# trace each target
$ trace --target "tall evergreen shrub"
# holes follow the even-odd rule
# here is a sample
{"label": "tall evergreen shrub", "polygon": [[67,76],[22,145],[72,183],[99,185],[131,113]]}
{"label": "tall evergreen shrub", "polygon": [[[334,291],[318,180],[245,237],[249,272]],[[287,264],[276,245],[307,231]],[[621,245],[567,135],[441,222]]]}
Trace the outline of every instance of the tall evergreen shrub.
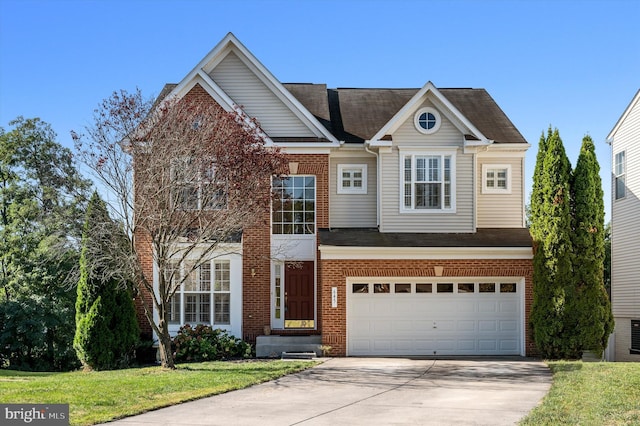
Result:
{"label": "tall evergreen shrub", "polygon": [[80,277],[77,288],[76,311],[76,331],[74,341],[74,349],[85,368],[99,370],[112,369],[126,366],[131,358],[139,333],[130,287],[117,278],[118,274],[112,273],[119,268],[109,260],[109,254],[115,244],[123,241],[121,229],[110,219],[104,202],[94,193],[88,205],[82,243],[82,249],[80,261]]}
{"label": "tall evergreen shrub", "polygon": [[599,354],[606,348],[607,341],[614,325],[610,302],[604,286],[605,235],[603,190],[600,175],[600,167],[596,157],[594,144],[590,136],[584,136],[580,153],[572,180],[573,206],[573,225],[574,273],[576,292],[577,326],[579,330],[583,350],[592,350]]}
{"label": "tall evergreen shrub", "polygon": [[536,192],[532,193],[531,207],[532,211],[531,225],[534,242],[534,296],[531,315],[531,323],[534,341],[541,354],[549,358],[575,358],[580,356],[580,345],[578,332],[572,324],[576,323],[576,315],[573,304],[575,298],[574,283],[572,272],[572,246],[571,193],[570,189],[571,165],[566,155],[559,131],[555,128],[541,143],[544,149],[544,156],[539,156],[543,161],[542,166],[536,165]]}

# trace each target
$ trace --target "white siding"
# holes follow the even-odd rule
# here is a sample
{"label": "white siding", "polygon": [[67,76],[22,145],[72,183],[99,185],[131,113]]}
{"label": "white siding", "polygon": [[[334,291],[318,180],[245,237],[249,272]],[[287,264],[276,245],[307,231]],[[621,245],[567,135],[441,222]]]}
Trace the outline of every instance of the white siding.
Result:
{"label": "white siding", "polygon": [[[495,157],[491,158],[478,156],[476,177],[477,187],[477,228],[518,228],[523,227],[524,205],[522,186],[522,175],[524,158],[502,157]],[[510,193],[500,194],[483,193],[483,164],[490,165],[507,165],[511,166],[510,189]]]}
{"label": "white siding", "polygon": [[211,71],[210,76],[235,103],[242,106],[249,116],[257,118],[263,130],[271,137],[314,137],[314,133],[276,96],[232,51]]}
{"label": "white siding", "polygon": [[[615,191],[612,186],[612,305],[614,316],[617,321],[622,317],[640,319],[640,262],[638,262],[638,250],[640,246],[640,226],[638,222],[640,215],[640,103],[636,103],[635,108],[631,111],[614,136],[612,147],[613,159],[618,152],[625,151],[626,159],[626,197],[615,201]],[[616,342],[622,338],[616,335]],[[629,336],[621,336],[628,341]]]}
{"label": "white siding", "polygon": [[[377,190],[377,181],[376,158],[371,155],[367,155],[359,154],[352,157],[332,157],[330,160],[330,202],[329,223],[331,228],[349,227],[364,228],[375,228],[377,225],[377,202],[376,198]],[[338,194],[337,191],[338,180],[337,171],[339,164],[367,164],[367,194]]]}

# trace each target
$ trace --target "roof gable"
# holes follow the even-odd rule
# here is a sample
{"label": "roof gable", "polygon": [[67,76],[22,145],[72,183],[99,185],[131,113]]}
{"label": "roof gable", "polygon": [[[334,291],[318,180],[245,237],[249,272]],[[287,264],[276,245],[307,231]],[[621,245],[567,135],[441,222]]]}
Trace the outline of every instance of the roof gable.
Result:
{"label": "roof gable", "polygon": [[469,134],[483,143],[487,144],[492,142],[479,130],[444,96],[435,87],[431,82],[427,82],[427,84],[421,89],[387,122],[370,138],[372,145],[375,145],[388,135],[393,133],[404,123],[419,109],[426,99],[430,99],[440,111],[446,115],[449,120],[464,134]]}
{"label": "roof gable", "polygon": [[638,103],[640,105],[640,89],[639,89],[617,122],[613,128],[610,132],[606,139],[609,144],[611,144],[615,135],[628,116]]}
{"label": "roof gable", "polygon": [[[308,137],[315,141],[328,141],[336,145],[339,141],[293,96],[286,89],[240,42],[232,33],[228,33],[222,41],[216,45],[172,91],[169,95],[183,97],[197,81],[222,107],[229,111],[241,107],[248,115],[257,118],[260,122],[262,109],[248,103],[253,102],[253,98],[245,96],[240,91],[236,90],[232,93],[228,93],[229,88],[242,87],[241,83],[235,86],[222,78],[219,85],[215,79],[217,66],[233,64],[243,64],[242,74],[246,78],[252,78],[271,107],[277,110],[276,114],[282,114],[281,122],[285,122],[293,126],[288,133],[284,132],[284,136],[297,136]],[[265,116],[265,126],[277,129],[277,119]],[[240,98],[238,102],[231,97],[234,95]],[[300,131],[301,135],[296,135],[295,131]],[[247,104],[242,105],[243,101]]]}

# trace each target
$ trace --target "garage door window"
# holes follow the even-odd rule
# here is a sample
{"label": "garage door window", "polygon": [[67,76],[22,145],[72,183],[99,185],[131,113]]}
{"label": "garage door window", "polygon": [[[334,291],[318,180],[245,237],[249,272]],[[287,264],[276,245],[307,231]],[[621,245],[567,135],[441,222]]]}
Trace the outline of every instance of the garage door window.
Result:
{"label": "garage door window", "polygon": [[437,283],[437,293],[453,293],[453,283]]}
{"label": "garage door window", "polygon": [[516,284],[514,283],[501,283],[500,286],[500,292],[503,293],[516,293]]}
{"label": "garage door window", "polygon": [[368,293],[368,284],[364,284],[356,283],[352,285],[352,292],[355,293]]}
{"label": "garage door window", "polygon": [[495,293],[495,287],[496,289],[495,283],[479,283],[479,292],[482,293]]}
{"label": "garage door window", "polygon": [[411,284],[407,283],[396,283],[395,286],[395,293],[411,293]]}
{"label": "garage door window", "polygon": [[474,294],[478,293],[487,295],[498,293],[517,293],[517,283],[483,282],[467,282],[431,283],[391,282],[389,283],[351,283],[351,293],[356,294],[365,294],[369,293],[380,294],[448,294]]}
{"label": "garage door window", "polygon": [[374,293],[390,293],[390,284],[386,283],[382,284],[383,283],[378,283],[374,284]]}
{"label": "garage door window", "polygon": [[416,293],[432,293],[432,283],[419,283],[417,284],[416,285]]}
{"label": "garage door window", "polygon": [[474,283],[458,283],[458,293],[474,293],[475,291],[475,287]]}

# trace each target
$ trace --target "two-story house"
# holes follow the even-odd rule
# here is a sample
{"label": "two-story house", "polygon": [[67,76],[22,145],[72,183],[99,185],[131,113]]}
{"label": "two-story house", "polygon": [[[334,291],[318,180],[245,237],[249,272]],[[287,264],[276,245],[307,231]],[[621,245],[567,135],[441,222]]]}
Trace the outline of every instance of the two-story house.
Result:
{"label": "two-story house", "polygon": [[[270,345],[281,336],[317,339],[335,355],[526,355],[534,351],[527,324],[532,300],[532,244],[525,222],[524,160],[529,145],[485,89],[463,88],[439,89],[429,81],[422,88],[403,89],[327,88],[325,84],[284,84],[277,80],[231,32],[179,83],[165,88],[178,98],[193,93],[228,110],[238,106],[259,122],[270,143],[281,147],[290,164],[287,178],[273,178],[272,189],[279,195],[267,220],[271,227],[245,229],[235,254],[223,254],[212,259],[210,268],[224,285],[209,287],[225,290],[220,302],[208,305],[207,322],[252,342]],[[172,327],[200,321],[186,289],[177,293]],[[277,354],[272,345],[260,354]],[[270,332],[270,343],[260,336]]]}
{"label": "two-story house", "polygon": [[609,359],[617,361],[640,361],[640,280],[640,264],[636,258],[640,237],[640,229],[636,222],[640,214],[640,89],[609,134],[607,140],[612,149],[612,198],[611,243],[611,291],[612,307],[615,323],[613,338],[610,342]]}

